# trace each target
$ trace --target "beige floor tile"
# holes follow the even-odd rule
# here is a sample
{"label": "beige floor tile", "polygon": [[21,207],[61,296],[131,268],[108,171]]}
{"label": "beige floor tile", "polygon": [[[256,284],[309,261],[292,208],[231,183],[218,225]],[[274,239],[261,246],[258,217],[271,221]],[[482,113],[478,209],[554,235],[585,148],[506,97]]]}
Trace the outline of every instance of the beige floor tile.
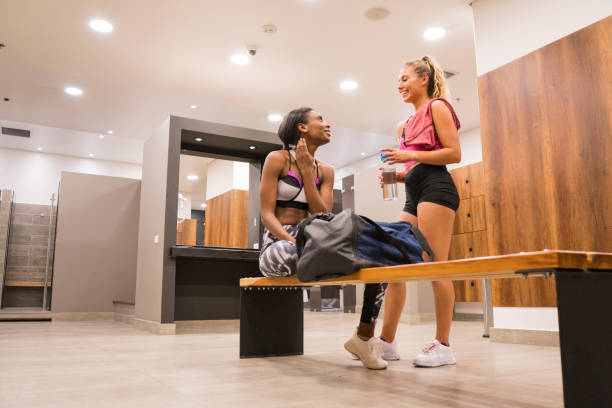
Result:
{"label": "beige floor tile", "polygon": [[223,406],[256,408],[297,407],[370,407],[374,406],[403,407],[557,407],[563,405],[559,348],[492,343],[482,337],[482,322],[458,322],[454,324],[451,341],[458,361],[457,365],[432,369],[414,368],[410,360],[434,334],[435,326],[431,323],[414,326],[402,324],[397,335],[402,360],[390,363],[388,370],[378,371],[366,370],[343,350],[343,344],[354,331],[358,316],[353,314],[306,312],[305,317],[305,356],[247,359],[238,359],[239,337],[237,333],[182,334],[171,336],[154,335],[114,321],[80,322],[0,322],[0,407],[208,407]]}

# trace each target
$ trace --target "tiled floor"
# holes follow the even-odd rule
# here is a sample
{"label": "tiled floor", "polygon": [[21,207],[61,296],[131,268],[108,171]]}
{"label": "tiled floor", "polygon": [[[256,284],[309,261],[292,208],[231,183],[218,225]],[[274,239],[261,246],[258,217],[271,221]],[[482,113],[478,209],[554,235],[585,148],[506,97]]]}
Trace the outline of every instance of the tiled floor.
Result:
{"label": "tiled floor", "polygon": [[433,335],[433,324],[413,326],[401,325],[399,334],[400,350],[404,359],[390,364],[385,371],[369,371],[350,358],[341,345],[353,332],[358,315],[337,313],[305,313],[305,354],[301,356],[242,360],[238,358],[238,333],[185,334],[170,336],[153,335],[113,321],[83,322],[0,322],[0,407],[253,407],[452,407],[559,407],[563,405],[559,348],[494,343],[482,338],[482,323],[457,321],[454,325],[452,342],[458,362],[456,366],[431,369],[415,368],[410,363],[411,356]]}

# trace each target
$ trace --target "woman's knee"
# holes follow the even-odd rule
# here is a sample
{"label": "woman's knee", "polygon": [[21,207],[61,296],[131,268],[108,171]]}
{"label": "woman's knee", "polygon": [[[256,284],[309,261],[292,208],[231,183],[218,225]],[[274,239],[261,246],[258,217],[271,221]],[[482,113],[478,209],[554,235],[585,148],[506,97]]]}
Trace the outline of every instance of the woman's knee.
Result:
{"label": "woman's knee", "polygon": [[387,293],[391,292],[392,293],[401,293],[406,291],[406,283],[404,282],[393,282],[388,284],[387,289]]}
{"label": "woman's knee", "polygon": [[259,261],[260,270],[264,276],[271,277],[288,276],[296,273],[297,249],[290,241],[277,241],[269,246],[260,256]]}

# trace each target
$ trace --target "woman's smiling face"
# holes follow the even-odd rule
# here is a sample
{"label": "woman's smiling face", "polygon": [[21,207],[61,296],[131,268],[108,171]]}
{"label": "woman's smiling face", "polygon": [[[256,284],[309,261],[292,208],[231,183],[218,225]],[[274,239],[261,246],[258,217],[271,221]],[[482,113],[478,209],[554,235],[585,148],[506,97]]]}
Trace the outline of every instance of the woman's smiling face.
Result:
{"label": "woman's smiling face", "polygon": [[422,94],[427,92],[426,88],[428,80],[427,76],[419,77],[412,67],[407,65],[401,69],[398,81],[398,91],[405,103],[412,103],[417,100]]}

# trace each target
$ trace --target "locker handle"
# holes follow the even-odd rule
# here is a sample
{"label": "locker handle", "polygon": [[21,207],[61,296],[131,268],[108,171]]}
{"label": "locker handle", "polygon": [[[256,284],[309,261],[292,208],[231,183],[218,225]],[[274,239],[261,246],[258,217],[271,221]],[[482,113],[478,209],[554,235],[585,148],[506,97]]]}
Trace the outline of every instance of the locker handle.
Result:
{"label": "locker handle", "polygon": [[467,214],[467,217],[471,217],[471,213],[469,211]]}
{"label": "locker handle", "polygon": [[469,182],[468,178],[467,180],[466,178],[465,183],[468,184]]}
{"label": "locker handle", "polygon": [[473,250],[470,246],[469,251],[470,252],[474,251]]}

